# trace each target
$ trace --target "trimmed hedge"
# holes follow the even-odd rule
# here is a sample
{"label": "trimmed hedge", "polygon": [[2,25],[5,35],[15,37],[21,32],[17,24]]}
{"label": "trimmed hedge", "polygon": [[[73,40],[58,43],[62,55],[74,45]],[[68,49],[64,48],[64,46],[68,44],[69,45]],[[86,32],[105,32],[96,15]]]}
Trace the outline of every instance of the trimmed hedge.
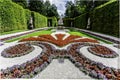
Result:
{"label": "trimmed hedge", "polygon": [[74,18],[63,18],[63,22],[64,26],[69,27],[73,27],[74,25]]}
{"label": "trimmed hedge", "polygon": [[32,13],[34,20],[34,27],[36,28],[47,27],[47,17],[44,16],[36,12],[32,11]]}
{"label": "trimmed hedge", "polygon": [[93,31],[102,33],[114,36],[119,37],[119,2],[118,2],[114,0],[114,1],[102,7],[98,8],[97,8],[90,13],[91,14],[90,19],[91,17],[91,24],[92,22],[91,27],[92,27],[91,30]]}
{"label": "trimmed hedge", "polygon": [[58,24],[57,18],[55,17],[48,17],[48,24],[47,22],[48,26],[56,27]]}
{"label": "trimmed hedge", "polygon": [[26,18],[27,26],[29,26],[29,22],[31,15],[31,11],[27,9],[25,9]]}
{"label": "trimmed hedge", "polygon": [[[32,12],[31,11],[27,9],[23,9],[23,7],[15,3],[10,0],[0,0],[0,31],[1,33],[6,32],[17,30],[25,30],[30,28],[28,28],[29,26],[29,21],[31,16],[33,16],[33,20],[34,18],[33,22],[34,20],[33,24],[35,28],[46,27],[47,25],[47,17],[44,16],[36,12]],[[31,14],[33,13],[33,15]]]}
{"label": "trimmed hedge", "polygon": [[[90,30],[91,30],[93,31],[102,33],[114,36],[119,37],[119,30],[120,32],[119,25],[119,1],[115,0],[110,0],[110,1],[97,7],[92,11],[88,13],[88,12],[81,15],[72,19],[74,19],[74,26],[78,28],[85,29],[86,29],[87,25],[87,18],[85,17],[89,16],[87,14],[91,15],[90,16],[90,23],[91,21],[90,27],[91,25]],[[69,26],[70,26],[71,19],[64,19],[64,25],[68,27]]]}
{"label": "trimmed hedge", "polygon": [[0,20],[1,18],[0,22],[1,26],[0,24],[1,30],[1,32],[6,32],[15,30],[19,30],[26,29],[26,22],[25,18],[24,9],[20,6],[18,4],[14,3],[9,0],[3,0],[5,1],[0,1]]}
{"label": "trimmed hedge", "polygon": [[87,13],[86,13],[84,14],[83,14],[75,18],[74,23],[75,27],[83,29],[86,29],[87,23],[87,17],[86,19]]}

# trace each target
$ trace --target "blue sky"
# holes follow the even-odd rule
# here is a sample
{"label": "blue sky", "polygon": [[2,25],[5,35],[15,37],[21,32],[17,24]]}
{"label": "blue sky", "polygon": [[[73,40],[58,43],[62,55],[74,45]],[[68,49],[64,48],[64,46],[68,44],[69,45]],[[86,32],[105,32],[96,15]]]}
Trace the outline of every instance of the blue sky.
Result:
{"label": "blue sky", "polygon": [[[66,7],[65,9],[65,5],[67,1],[71,1],[74,2],[74,0],[49,0],[51,4],[55,4],[57,7],[58,12],[60,15],[65,13]],[[45,1],[47,0],[43,0]]]}

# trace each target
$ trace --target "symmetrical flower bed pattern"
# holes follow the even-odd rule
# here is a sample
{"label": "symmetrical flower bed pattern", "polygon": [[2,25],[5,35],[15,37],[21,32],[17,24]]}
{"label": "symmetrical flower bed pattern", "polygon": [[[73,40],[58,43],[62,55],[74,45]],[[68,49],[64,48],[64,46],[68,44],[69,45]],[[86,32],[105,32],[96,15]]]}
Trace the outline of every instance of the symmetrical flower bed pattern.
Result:
{"label": "symmetrical flower bed pattern", "polygon": [[34,50],[34,46],[33,48],[30,44],[29,44],[24,43],[20,44],[7,48],[3,51],[2,50],[1,56],[8,58],[19,57],[23,55],[27,54]]}
{"label": "symmetrical flower bed pattern", "polygon": [[70,59],[73,64],[86,74],[94,78],[101,79],[108,79],[119,80],[120,78],[120,70],[118,69],[117,69],[110,67],[106,66],[101,63],[93,61],[87,58],[80,52],[80,48],[82,48],[84,46],[89,46],[94,45],[96,44],[84,43],[78,43],[72,44],[69,46],[68,46],[67,50],[63,50],[55,49],[56,48],[47,43],[39,42],[30,42],[30,44],[35,45],[36,45],[42,48],[43,50],[38,56],[30,61],[28,61],[25,63],[8,68],[4,70],[1,70],[1,78],[31,78],[33,77],[43,70],[52,60],[52,59],[57,58],[66,58]]}
{"label": "symmetrical flower bed pattern", "polygon": [[41,35],[38,37],[32,37],[20,40],[20,42],[27,41],[42,41],[49,42],[61,47],[73,42],[87,42],[96,43],[100,43],[96,40],[87,38],[82,38],[79,36],[71,35],[65,39],[63,41],[63,37],[66,35],[62,34],[56,34],[57,40],[53,37],[50,35]]}
{"label": "symmetrical flower bed pattern", "polygon": [[102,57],[109,58],[117,57],[118,55],[119,54],[115,54],[117,53],[112,50],[104,46],[99,45],[95,45],[87,49],[90,51],[90,52],[94,54]]}

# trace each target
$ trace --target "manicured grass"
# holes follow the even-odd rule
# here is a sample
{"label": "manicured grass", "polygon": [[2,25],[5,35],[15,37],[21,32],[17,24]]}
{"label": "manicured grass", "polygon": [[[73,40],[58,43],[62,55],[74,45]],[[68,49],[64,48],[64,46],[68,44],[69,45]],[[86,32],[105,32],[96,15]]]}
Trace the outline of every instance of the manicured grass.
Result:
{"label": "manicured grass", "polygon": [[25,31],[28,31],[26,30],[15,30],[13,31],[12,31],[0,33],[0,35],[4,35],[14,33]]}
{"label": "manicured grass", "polygon": [[91,35],[83,32],[73,31],[75,32],[69,32],[69,34],[73,35],[77,35],[83,37],[81,36],[86,37],[87,37],[95,39],[103,42],[108,44],[112,44],[112,42],[105,40],[102,39]]}
{"label": "manicured grass", "polygon": [[41,35],[50,34],[53,32],[49,30],[42,30],[44,31],[40,31],[34,32],[30,34],[25,35],[17,38],[9,39],[11,40],[6,40],[6,42],[11,42],[19,40],[30,37],[35,36]]}
{"label": "manicured grass", "polygon": [[81,36],[88,37],[90,37],[84,34],[79,32],[78,32],[69,32],[69,34],[74,35]]}

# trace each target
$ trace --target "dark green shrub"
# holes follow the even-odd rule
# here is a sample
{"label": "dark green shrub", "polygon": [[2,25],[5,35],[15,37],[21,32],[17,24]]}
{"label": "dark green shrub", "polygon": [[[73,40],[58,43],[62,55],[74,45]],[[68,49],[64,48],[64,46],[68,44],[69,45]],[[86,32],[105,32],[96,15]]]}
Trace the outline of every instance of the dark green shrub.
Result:
{"label": "dark green shrub", "polygon": [[91,22],[92,24],[91,25],[92,29],[91,30],[93,31],[102,33],[110,35],[117,36],[118,38],[119,34],[118,36],[119,32],[119,2],[118,2],[114,0],[114,1],[106,5],[99,8],[97,8],[90,13],[91,14],[90,18],[91,16]]}
{"label": "dark green shrub", "polygon": [[48,26],[56,27],[58,24],[57,18],[55,17],[48,17],[48,24],[47,22]]}
{"label": "dark green shrub", "polygon": [[26,29],[26,23],[24,9],[20,6],[15,3],[14,3],[9,0],[2,0],[4,1],[0,1],[0,20],[1,18],[0,22],[1,26],[0,24],[1,30],[1,32],[6,32],[16,30]]}
{"label": "dark green shrub", "polygon": [[86,17],[87,13],[86,13],[84,14],[83,14],[75,18],[74,25],[75,27],[83,29],[86,29],[87,24],[87,20]]}
{"label": "dark green shrub", "polygon": [[29,23],[31,15],[31,11],[27,9],[25,9],[26,18],[27,28],[29,25]]}
{"label": "dark green shrub", "polygon": [[74,18],[64,18],[63,21],[64,26],[69,27],[74,27]]}
{"label": "dark green shrub", "polygon": [[47,17],[44,16],[36,12],[32,12],[34,19],[34,24],[35,28],[38,28],[47,27]]}

